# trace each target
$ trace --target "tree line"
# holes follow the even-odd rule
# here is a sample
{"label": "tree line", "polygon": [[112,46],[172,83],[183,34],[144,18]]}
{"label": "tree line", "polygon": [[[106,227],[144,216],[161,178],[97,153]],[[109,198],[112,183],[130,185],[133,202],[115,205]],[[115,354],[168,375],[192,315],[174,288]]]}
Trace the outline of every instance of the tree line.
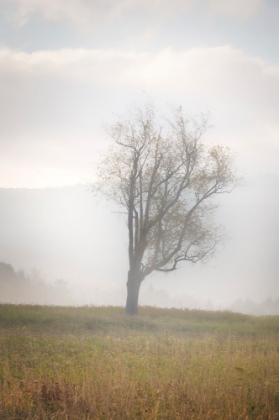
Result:
{"label": "tree line", "polygon": [[67,283],[61,279],[57,279],[54,284],[47,283],[42,277],[38,270],[34,269],[32,271],[29,275],[25,274],[23,270],[15,271],[12,265],[2,262],[0,262],[0,303],[12,303],[16,304],[27,303],[33,304],[33,303],[45,305],[46,304],[56,304],[58,305],[69,304],[70,300],[70,295],[67,289]]}

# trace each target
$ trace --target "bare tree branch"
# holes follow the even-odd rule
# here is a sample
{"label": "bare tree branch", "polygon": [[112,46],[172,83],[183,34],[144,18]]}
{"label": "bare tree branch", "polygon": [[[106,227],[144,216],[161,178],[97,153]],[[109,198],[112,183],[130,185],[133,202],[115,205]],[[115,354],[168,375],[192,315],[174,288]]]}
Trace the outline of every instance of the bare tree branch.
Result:
{"label": "bare tree branch", "polygon": [[173,120],[167,120],[168,131],[157,123],[154,109],[151,105],[140,110],[129,120],[112,125],[108,131],[115,144],[100,166],[99,176],[100,180],[99,189],[127,209],[129,242],[128,247],[129,263],[130,267],[128,281],[138,289],[143,279],[154,271],[166,272],[175,271],[183,261],[197,262],[209,258],[222,238],[214,224],[214,214],[217,207],[212,200],[219,194],[232,192],[238,182],[230,150],[221,146],[209,147],[201,140],[209,127],[207,117],[203,115],[199,121],[186,119],[181,108],[176,109]]}

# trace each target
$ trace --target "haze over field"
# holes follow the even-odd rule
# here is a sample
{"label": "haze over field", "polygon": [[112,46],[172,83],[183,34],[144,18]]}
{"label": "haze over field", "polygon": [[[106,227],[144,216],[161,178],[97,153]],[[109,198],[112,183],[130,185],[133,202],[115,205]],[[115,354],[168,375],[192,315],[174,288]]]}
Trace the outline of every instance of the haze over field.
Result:
{"label": "haze over field", "polygon": [[142,303],[172,306],[228,307],[238,298],[248,298],[258,302],[270,297],[279,299],[279,117],[279,31],[278,27],[279,5],[276,0],[248,0],[244,2],[224,0],[138,2],[114,1],[90,2],[83,0],[64,1],[0,0],[0,234],[0,261],[11,264],[17,270],[23,269],[29,274],[34,266],[49,283],[61,278],[67,281],[75,304],[94,303],[124,304],[127,273],[127,235],[125,221],[115,206],[96,197],[88,191],[90,183],[96,182],[96,163],[110,142],[102,125],[113,123],[132,103],[143,104],[151,98],[162,115],[170,116],[172,106],[181,105],[188,116],[210,112],[213,127],[205,136],[207,143],[221,143],[236,151],[239,173],[246,177],[245,186],[220,199],[222,206],[217,216],[228,232],[229,240],[207,266],[185,265],[174,274],[152,276],[144,281],[141,295]]}
{"label": "haze over field", "polygon": [[[0,238],[1,259],[12,264],[16,270],[22,269],[32,277],[32,268],[38,269],[40,278],[52,283],[57,279],[66,280],[71,296],[60,298],[61,303],[86,304],[111,304],[124,305],[126,291],[125,287],[128,265],[126,250],[128,241],[125,216],[117,214],[118,209],[110,203],[93,195],[84,185],[72,187],[41,189],[0,189],[0,219],[2,223],[2,234]],[[160,274],[152,275],[143,282],[140,303],[165,306],[213,308],[227,308],[239,298],[260,302],[269,297],[279,298],[278,270],[279,236],[279,197],[274,194],[279,182],[279,177],[274,175],[247,178],[245,186],[237,190],[233,194],[222,196],[220,200],[222,205],[218,213],[218,220],[227,228],[228,240],[218,251],[216,257],[205,265],[185,263],[175,273],[167,275]],[[36,296],[27,296],[23,301],[43,302]]]}

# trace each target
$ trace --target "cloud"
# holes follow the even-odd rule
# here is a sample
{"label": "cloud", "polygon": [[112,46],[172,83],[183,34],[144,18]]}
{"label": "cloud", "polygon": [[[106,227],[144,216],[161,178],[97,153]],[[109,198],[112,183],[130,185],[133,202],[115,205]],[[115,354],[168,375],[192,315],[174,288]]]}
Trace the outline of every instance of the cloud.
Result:
{"label": "cloud", "polygon": [[154,93],[161,92],[173,95],[186,94],[199,97],[207,103],[209,98],[211,102],[226,102],[232,109],[240,101],[242,107],[246,105],[247,114],[257,111],[268,115],[269,118],[277,120],[277,110],[279,106],[279,66],[269,64],[259,58],[250,56],[229,46],[210,48],[198,48],[177,52],[169,48],[164,49],[156,53],[148,53],[132,51],[110,50],[65,49],[50,51],[41,51],[30,53],[10,50],[4,48],[0,49],[0,74],[2,81],[5,76],[9,75],[9,79],[27,77],[48,79],[53,78],[65,81],[102,86],[140,88]]}
{"label": "cloud", "polygon": [[[97,20],[103,20],[112,21],[123,17],[131,12],[139,11],[150,14],[157,14],[166,16],[175,15],[180,12],[188,9],[194,0],[175,0],[173,3],[168,0],[155,0],[151,2],[148,0],[101,0],[97,1],[83,0],[69,0],[66,2],[63,0],[9,0],[9,4],[13,3],[16,7],[15,16],[17,22],[22,25],[25,24],[30,16],[35,13],[40,13],[45,19],[54,21],[63,20],[67,20],[80,26],[84,25],[89,26]],[[0,3],[7,4],[7,0],[0,0]]]}
{"label": "cloud", "polygon": [[191,115],[204,111],[211,111],[213,123],[216,129],[209,133],[209,139],[223,143],[238,150],[244,165],[255,171],[278,171],[278,152],[279,67],[268,63],[256,57],[252,57],[229,46],[222,46],[214,48],[198,48],[178,52],[170,49],[164,49],[156,53],[141,53],[134,51],[67,49],[29,53],[5,48],[0,49],[0,91],[1,97],[0,110],[1,180],[6,179],[5,185],[40,186],[70,183],[89,178],[91,161],[96,158],[103,143],[102,122],[115,119],[110,112],[121,113],[131,101],[142,101],[143,90],[154,99],[161,110],[168,104],[182,104],[186,112]]}
{"label": "cloud", "polygon": [[258,13],[262,8],[264,4],[264,0],[232,0],[234,1],[228,0],[208,0],[209,8],[212,14],[217,14],[231,16],[237,18],[248,18]]}
{"label": "cloud", "polygon": [[[75,25],[88,29],[98,21],[104,21],[111,22],[116,19],[120,19],[132,13],[142,13],[159,16],[167,17],[180,15],[182,13],[187,12],[198,5],[194,0],[155,0],[151,1],[147,0],[98,0],[94,1],[86,0],[69,0],[66,2],[63,0],[0,0],[0,4],[9,5],[13,4],[15,8],[14,17],[20,26],[26,24],[30,16],[36,13],[41,14],[46,20],[56,21],[65,20],[70,22]],[[203,10],[206,9],[212,13],[232,16],[236,18],[248,18],[259,12],[263,4],[264,0],[246,0],[245,2],[241,0],[201,0],[198,4]]]}

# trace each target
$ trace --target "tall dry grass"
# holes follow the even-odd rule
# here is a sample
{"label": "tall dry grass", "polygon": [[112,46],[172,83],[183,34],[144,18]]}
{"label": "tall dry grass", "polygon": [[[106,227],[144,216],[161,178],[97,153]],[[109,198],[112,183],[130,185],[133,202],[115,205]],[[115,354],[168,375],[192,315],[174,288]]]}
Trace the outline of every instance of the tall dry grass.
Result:
{"label": "tall dry grass", "polygon": [[168,311],[146,308],[141,310],[141,317],[129,318],[122,316],[118,308],[52,308],[0,306],[1,335],[0,340],[0,419],[148,419],[152,420],[161,419],[279,419],[279,344],[278,335],[279,317],[256,318],[227,313],[215,313],[200,311]]}

